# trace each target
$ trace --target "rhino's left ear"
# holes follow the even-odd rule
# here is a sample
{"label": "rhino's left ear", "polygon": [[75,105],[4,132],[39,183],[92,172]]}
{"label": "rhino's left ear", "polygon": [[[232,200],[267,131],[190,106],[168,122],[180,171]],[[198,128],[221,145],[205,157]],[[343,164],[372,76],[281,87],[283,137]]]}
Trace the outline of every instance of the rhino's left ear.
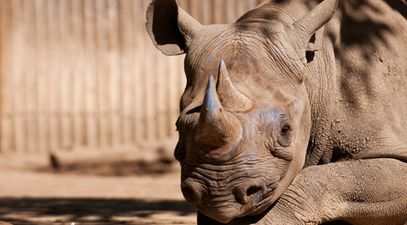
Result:
{"label": "rhino's left ear", "polygon": [[[338,4],[338,0],[325,0],[307,14],[293,24],[292,28],[297,37],[297,42],[302,51],[312,52],[322,49],[323,24],[324,26],[333,16],[336,10]],[[305,52],[301,53],[305,55]]]}
{"label": "rhino's left ear", "polygon": [[196,36],[202,25],[177,5],[176,0],[153,0],[148,7],[146,15],[146,25],[147,31],[155,46],[166,55],[177,55],[185,53],[188,47],[189,42]]}

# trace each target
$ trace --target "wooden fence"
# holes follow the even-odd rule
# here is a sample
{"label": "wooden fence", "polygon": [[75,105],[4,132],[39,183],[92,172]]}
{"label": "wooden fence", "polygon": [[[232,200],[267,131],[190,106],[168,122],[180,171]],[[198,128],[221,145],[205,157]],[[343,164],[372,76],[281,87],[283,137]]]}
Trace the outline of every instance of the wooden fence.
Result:
{"label": "wooden fence", "polygon": [[[158,142],[164,139],[176,137],[174,124],[178,111],[178,100],[184,86],[184,78],[182,66],[183,57],[166,57],[153,47],[144,27],[145,10],[149,0],[0,0],[0,143],[0,152],[38,153],[81,146],[100,147],[137,144],[147,142]],[[261,0],[179,0],[181,6],[204,24],[213,23],[231,22],[244,12],[258,4]]]}

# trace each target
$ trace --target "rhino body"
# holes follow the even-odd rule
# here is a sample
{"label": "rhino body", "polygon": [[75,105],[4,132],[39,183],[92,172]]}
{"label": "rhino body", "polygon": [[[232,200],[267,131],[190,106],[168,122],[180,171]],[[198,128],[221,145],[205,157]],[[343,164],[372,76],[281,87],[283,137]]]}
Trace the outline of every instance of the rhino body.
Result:
{"label": "rhino body", "polygon": [[353,224],[357,225],[384,224],[404,224],[407,220],[407,7],[404,1],[391,0],[341,1],[338,6],[336,0],[326,0],[319,4],[308,1],[270,1],[247,13],[232,25],[202,25],[177,6],[176,1],[154,0],[147,11],[147,29],[155,45],[166,55],[176,55],[186,53],[185,66],[187,85],[180,104],[181,114],[177,122],[180,138],[174,154],[182,166],[182,190],[186,199],[198,209],[198,224]]}

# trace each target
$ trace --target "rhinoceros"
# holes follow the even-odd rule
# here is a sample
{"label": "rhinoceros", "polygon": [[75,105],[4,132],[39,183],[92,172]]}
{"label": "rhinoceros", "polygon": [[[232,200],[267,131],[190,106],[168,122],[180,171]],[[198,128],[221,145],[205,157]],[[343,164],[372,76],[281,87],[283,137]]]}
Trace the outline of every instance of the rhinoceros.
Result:
{"label": "rhinoceros", "polygon": [[153,0],[146,11],[147,30],[155,46],[166,55],[186,54],[184,65],[187,83],[180,101],[180,114],[176,123],[179,139],[174,155],[181,165],[181,189],[186,200],[198,209],[198,224],[304,224],[403,225],[407,219],[407,5],[401,0],[342,0],[325,0],[319,3],[301,0],[277,0],[269,1],[246,13],[233,24],[203,25],[178,6],[176,0]]}

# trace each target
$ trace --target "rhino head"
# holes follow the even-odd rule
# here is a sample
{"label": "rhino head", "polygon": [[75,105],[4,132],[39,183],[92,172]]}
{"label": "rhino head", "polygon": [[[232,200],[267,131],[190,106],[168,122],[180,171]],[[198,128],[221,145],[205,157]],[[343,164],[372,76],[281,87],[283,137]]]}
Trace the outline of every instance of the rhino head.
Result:
{"label": "rhino head", "polygon": [[179,7],[175,0],[153,0],[147,11],[147,30],[155,46],[166,55],[186,54],[185,61],[185,69],[187,84],[180,103],[180,115],[176,124],[179,132],[179,140],[174,153],[182,168],[181,187],[185,199],[192,204],[202,213],[220,222],[226,223],[237,217],[260,214],[273,204],[281,195],[303,167],[311,128],[310,102],[306,85],[306,76],[313,76],[307,66],[311,59],[307,59],[306,52],[313,51],[312,44],[313,35],[333,16],[337,2],[333,0],[325,0],[305,16],[296,21],[278,9],[266,5],[245,14],[236,23],[229,25],[202,25]]}

